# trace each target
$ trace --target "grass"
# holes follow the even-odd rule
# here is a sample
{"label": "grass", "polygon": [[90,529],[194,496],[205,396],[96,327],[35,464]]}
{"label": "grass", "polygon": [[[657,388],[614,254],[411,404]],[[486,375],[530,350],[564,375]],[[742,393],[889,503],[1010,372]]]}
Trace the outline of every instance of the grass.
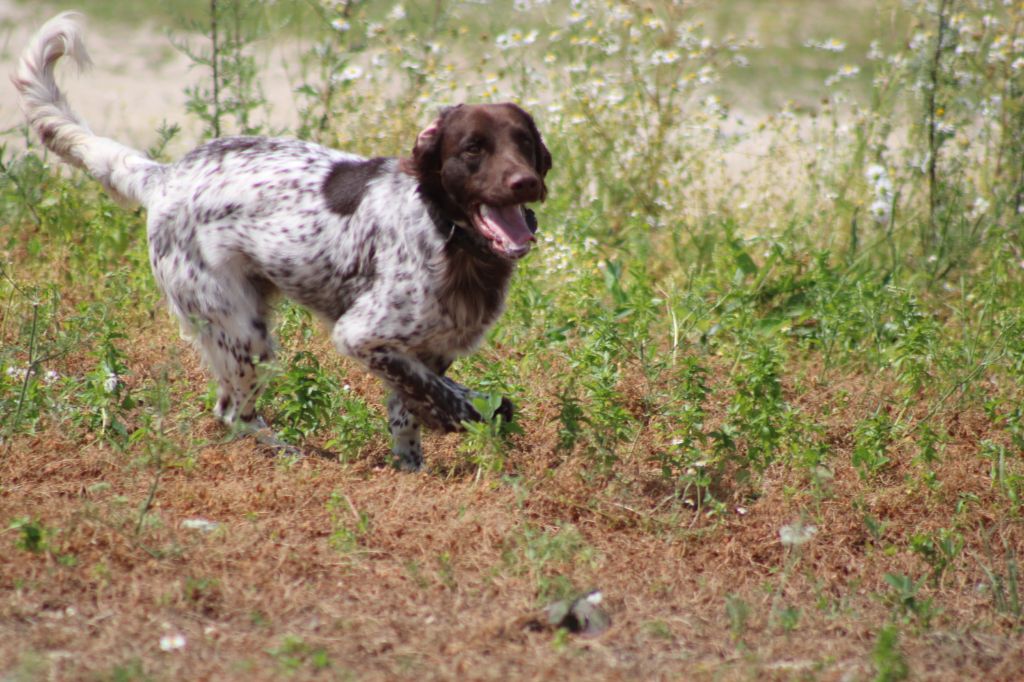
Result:
{"label": "grass", "polygon": [[[307,33],[295,133],[369,154],[400,153],[441,102],[516,99],[534,112],[555,159],[536,249],[519,267],[506,312],[480,351],[452,368],[459,380],[517,402],[517,422],[483,424],[465,435],[426,437],[427,473],[413,476],[391,469],[379,383],[336,354],[310,315],[285,302],[277,309],[280,348],[260,410],[310,457],[273,457],[250,439],[232,439],[210,415],[211,387],[162,305],[148,268],[143,214],[117,206],[89,179],[64,171],[38,148],[0,153],[0,630],[0,675],[6,679],[407,678],[1012,679],[1022,676],[1020,578],[1024,357],[1021,102],[1020,7],[988,9],[972,2],[852,6],[844,21],[818,3],[782,5],[776,14],[739,2],[641,9],[540,3],[523,13],[441,3],[442,12],[354,4],[347,29]],[[221,102],[201,80],[189,106],[212,131],[257,126],[264,101],[250,68],[251,42],[218,45],[234,90]],[[544,608],[599,589],[612,626],[593,640],[551,627]],[[781,63],[792,76],[752,88]]]}

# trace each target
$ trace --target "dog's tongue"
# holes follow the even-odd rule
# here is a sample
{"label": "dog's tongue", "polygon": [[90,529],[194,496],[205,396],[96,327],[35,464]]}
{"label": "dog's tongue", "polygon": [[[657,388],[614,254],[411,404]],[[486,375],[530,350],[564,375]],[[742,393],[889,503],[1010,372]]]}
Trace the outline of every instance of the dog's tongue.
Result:
{"label": "dog's tongue", "polygon": [[534,240],[534,236],[527,223],[521,205],[512,205],[501,207],[494,207],[485,205],[480,208],[481,219],[489,231],[496,237],[500,237],[503,246],[510,250],[520,250]]}

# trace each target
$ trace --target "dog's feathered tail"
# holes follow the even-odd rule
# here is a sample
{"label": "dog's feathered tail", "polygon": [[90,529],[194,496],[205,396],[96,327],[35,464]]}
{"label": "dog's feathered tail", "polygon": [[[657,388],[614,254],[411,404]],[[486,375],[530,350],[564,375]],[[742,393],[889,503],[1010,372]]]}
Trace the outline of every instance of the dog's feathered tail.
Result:
{"label": "dog's feathered tail", "polygon": [[122,202],[146,205],[147,190],[155,176],[161,174],[163,166],[147,157],[144,153],[125,146],[113,140],[95,135],[86,124],[69,106],[54,77],[54,67],[60,58],[67,55],[82,69],[91,63],[83,43],[81,27],[77,21],[77,13],[65,12],[51,19],[39,29],[22,55],[12,80],[20,95],[22,107],[30,125],[39,136],[44,145],[70,164],[85,170],[101,182],[114,197]]}

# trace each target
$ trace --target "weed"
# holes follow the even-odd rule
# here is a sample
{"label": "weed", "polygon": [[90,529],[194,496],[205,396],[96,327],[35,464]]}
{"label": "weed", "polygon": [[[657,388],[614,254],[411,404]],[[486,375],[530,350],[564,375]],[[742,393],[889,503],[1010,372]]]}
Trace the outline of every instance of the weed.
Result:
{"label": "weed", "polygon": [[886,597],[896,613],[902,618],[913,617],[921,627],[927,629],[935,613],[932,599],[923,599],[918,594],[923,581],[915,581],[906,575],[889,573],[884,576],[885,582],[894,590]]}
{"label": "weed", "polygon": [[1024,475],[1017,459],[1011,457],[1009,452],[1005,445],[988,440],[981,442],[981,456],[990,461],[990,477],[993,487],[1005,496],[1013,513],[1017,513],[1024,499]]}
{"label": "weed", "polygon": [[937,534],[914,534],[910,540],[910,549],[928,563],[932,570],[931,579],[936,585],[940,584],[944,575],[962,551],[964,544],[964,540],[961,534],[953,530],[941,528]]}
{"label": "weed", "polygon": [[480,422],[464,422],[465,434],[459,446],[459,451],[467,455],[471,463],[477,467],[478,475],[484,472],[494,474],[503,472],[505,468],[505,456],[509,446],[509,439],[512,435],[523,433],[522,429],[516,422],[506,422],[504,418],[498,411],[502,402],[502,395],[491,393],[472,398],[473,405],[482,418]]}
{"label": "weed", "polygon": [[275,659],[279,667],[284,671],[290,673],[295,673],[301,669],[308,668],[314,671],[319,671],[327,669],[332,665],[326,649],[309,645],[302,637],[295,635],[285,635],[277,646],[267,652]]}
{"label": "weed", "polygon": [[16,532],[17,536],[14,543],[16,548],[25,551],[38,554],[48,550],[51,532],[45,525],[28,517],[20,517],[11,522],[8,529]]}
{"label": "weed", "polygon": [[298,443],[332,422],[339,409],[340,384],[321,368],[318,358],[310,352],[300,351],[293,355],[284,369],[271,380],[269,388],[260,399],[260,405],[276,408],[274,419],[279,435],[285,442]]}
{"label": "weed", "polygon": [[712,481],[710,475],[712,469],[706,459],[708,436],[705,432],[705,407],[710,391],[707,381],[707,371],[696,357],[688,357],[683,360],[677,371],[676,393],[673,398],[677,406],[666,414],[671,430],[669,447],[657,454],[663,477],[677,481],[684,495],[692,488],[700,501],[707,496]]}
{"label": "weed", "polygon": [[379,410],[372,407],[360,396],[356,394],[345,384],[342,388],[338,402],[337,413],[332,419],[331,436],[324,446],[329,449],[340,451],[339,456],[342,461],[348,461],[356,458],[368,443],[375,439],[381,439],[387,436],[386,427],[386,420],[382,418]]}
{"label": "weed", "polygon": [[791,632],[797,629],[799,625],[801,616],[801,610],[793,606],[788,606],[775,612],[774,617],[780,628],[785,632]]}
{"label": "weed", "polygon": [[188,56],[193,63],[211,69],[208,83],[186,87],[186,109],[204,122],[204,135],[215,139],[228,132],[228,117],[232,117],[237,134],[252,135],[266,132],[263,126],[252,121],[253,111],[268,106],[258,81],[255,59],[250,53],[250,47],[263,36],[264,30],[259,21],[263,15],[259,12],[260,4],[249,0],[211,0],[206,25],[195,23],[188,27],[194,33],[203,34],[210,45],[205,49],[192,47],[186,39],[175,42],[176,47]]}
{"label": "weed", "polygon": [[751,608],[749,604],[739,596],[735,594],[728,594],[725,599],[725,609],[733,639],[739,642],[743,637],[747,628],[751,614]]}
{"label": "weed", "polygon": [[899,631],[896,625],[890,624],[880,629],[878,633],[871,657],[875,667],[876,674],[875,678],[876,682],[898,682],[909,677],[910,671],[903,655],[899,648]]}
{"label": "weed", "polygon": [[364,511],[358,511],[347,496],[335,490],[328,499],[326,506],[333,529],[329,538],[328,543],[334,550],[345,556],[354,556],[364,546],[372,528],[372,518]]}
{"label": "weed", "polygon": [[553,533],[527,524],[505,541],[502,557],[505,568],[514,574],[524,574],[530,577],[535,587],[538,603],[545,604],[558,599],[566,599],[578,592],[570,577],[578,567],[587,568],[596,561],[595,552],[572,525],[562,524]]}
{"label": "weed", "polygon": [[[999,612],[1006,615],[1018,627],[1024,618],[1024,595],[1021,588],[1020,575],[1016,550],[1006,545],[1005,539],[1003,549],[1004,555],[1001,561],[995,557],[988,534],[984,538],[984,562],[979,556],[975,557],[985,575],[995,608]],[[1001,563],[1002,570],[996,567]]]}
{"label": "weed", "polygon": [[570,383],[558,397],[559,405],[559,419],[558,442],[559,449],[565,452],[571,452],[580,439],[583,432],[585,413],[573,385]]}
{"label": "weed", "polygon": [[123,445],[128,436],[128,427],[125,421],[126,413],[137,404],[125,380],[129,372],[125,355],[116,342],[129,338],[114,322],[109,322],[94,353],[96,364],[85,377],[79,399],[87,409],[81,420],[86,427],[110,438],[112,442]]}
{"label": "weed", "polygon": [[856,467],[861,478],[866,480],[875,476],[887,468],[891,461],[889,454],[889,448],[893,438],[895,426],[887,412],[880,408],[870,417],[858,423],[854,428],[854,436],[855,442],[851,462]]}

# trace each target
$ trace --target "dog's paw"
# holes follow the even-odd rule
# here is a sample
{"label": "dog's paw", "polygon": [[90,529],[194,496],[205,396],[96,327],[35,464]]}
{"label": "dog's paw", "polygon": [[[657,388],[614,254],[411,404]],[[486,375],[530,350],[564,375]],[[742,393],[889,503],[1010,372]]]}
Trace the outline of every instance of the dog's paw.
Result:
{"label": "dog's paw", "polygon": [[391,462],[394,467],[403,472],[418,472],[422,470],[424,461],[423,459],[422,448],[417,437],[417,439],[406,442],[400,439],[395,440],[392,450],[392,457]]}
{"label": "dog's paw", "polygon": [[506,397],[502,397],[500,406],[495,410],[494,415],[496,417],[500,415],[505,423],[509,423],[513,421],[515,412],[514,404]]}
{"label": "dog's paw", "polygon": [[400,471],[408,473],[417,473],[423,470],[424,465],[422,457],[418,458],[405,457],[396,455],[391,462],[393,466]]}

